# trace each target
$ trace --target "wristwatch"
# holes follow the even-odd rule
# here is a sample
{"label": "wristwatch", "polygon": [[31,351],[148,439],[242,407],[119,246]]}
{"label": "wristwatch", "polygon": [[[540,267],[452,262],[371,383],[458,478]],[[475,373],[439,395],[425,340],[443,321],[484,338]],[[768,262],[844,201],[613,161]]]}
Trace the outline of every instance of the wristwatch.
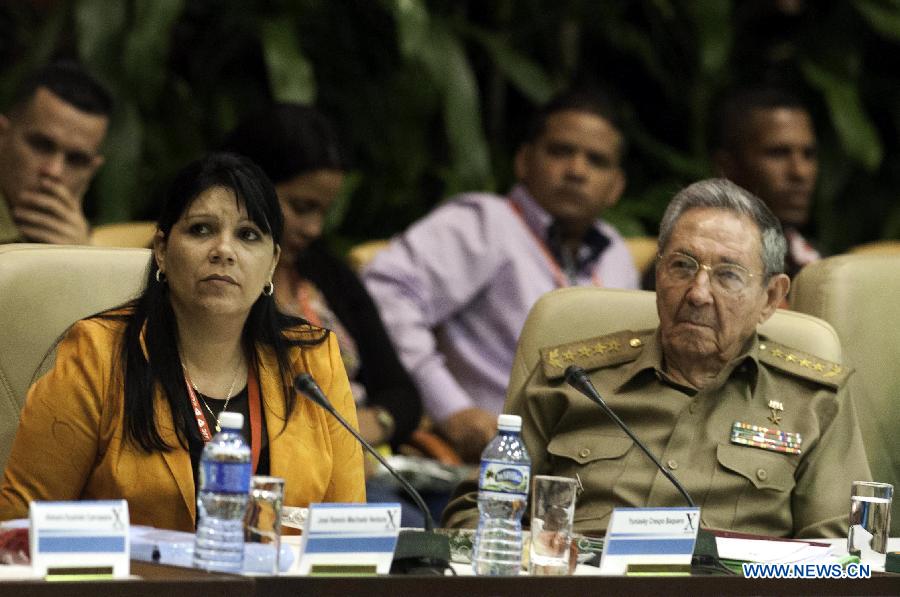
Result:
{"label": "wristwatch", "polygon": [[394,417],[384,408],[380,406],[371,407],[374,412],[376,420],[383,432],[385,442],[389,441],[393,436],[396,429],[396,423]]}

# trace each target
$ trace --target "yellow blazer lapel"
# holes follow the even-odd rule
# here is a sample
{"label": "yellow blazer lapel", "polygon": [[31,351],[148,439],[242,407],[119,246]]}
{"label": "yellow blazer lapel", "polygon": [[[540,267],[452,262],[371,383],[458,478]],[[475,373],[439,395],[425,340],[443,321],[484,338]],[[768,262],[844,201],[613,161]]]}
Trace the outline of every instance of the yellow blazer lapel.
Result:
{"label": "yellow blazer lapel", "polygon": [[[154,395],[154,401],[157,427],[164,442],[174,449],[161,453],[180,491],[184,504],[188,511],[191,521],[196,525],[196,496],[191,461],[188,451],[180,447],[176,430],[173,425],[172,413],[168,403],[157,385]],[[140,343],[146,360],[148,358],[145,336],[146,332],[146,322],[140,333]]]}
{"label": "yellow blazer lapel", "polygon": [[175,449],[162,453],[165,461],[180,491],[184,505],[188,511],[191,519],[196,525],[196,499],[192,467],[189,452],[179,446],[177,434],[172,423],[172,415],[168,403],[158,390],[155,396],[156,417],[158,429],[163,440]]}

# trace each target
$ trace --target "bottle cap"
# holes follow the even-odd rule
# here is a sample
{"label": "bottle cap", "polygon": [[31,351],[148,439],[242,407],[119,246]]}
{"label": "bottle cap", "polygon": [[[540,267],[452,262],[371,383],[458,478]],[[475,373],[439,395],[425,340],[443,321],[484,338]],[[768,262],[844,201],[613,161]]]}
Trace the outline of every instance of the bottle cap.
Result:
{"label": "bottle cap", "polygon": [[235,429],[239,430],[243,428],[244,417],[242,413],[227,411],[220,413],[218,420],[219,424],[222,428],[229,429]]}
{"label": "bottle cap", "polygon": [[521,416],[516,415],[502,414],[498,416],[497,426],[499,430],[509,431],[513,431],[517,432],[521,430],[522,424]]}

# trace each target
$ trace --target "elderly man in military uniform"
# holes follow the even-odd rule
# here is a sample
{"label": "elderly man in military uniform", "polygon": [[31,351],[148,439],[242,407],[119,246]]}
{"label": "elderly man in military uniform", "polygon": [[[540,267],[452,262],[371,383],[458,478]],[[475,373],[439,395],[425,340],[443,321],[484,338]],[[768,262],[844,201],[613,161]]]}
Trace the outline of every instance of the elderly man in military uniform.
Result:
{"label": "elderly man in military uniform", "polygon": [[[685,486],[701,510],[701,522],[705,527],[776,536],[835,537],[847,535],[850,481],[871,478],[857,421],[845,382],[849,372],[838,365],[759,337],[755,327],[769,318],[788,292],[790,280],[783,272],[786,245],[779,222],[759,199],[725,179],[698,181],[680,192],[670,203],[662,221],[656,274],[659,326],[656,330],[626,331],[561,346],[547,346],[541,352],[542,361],[521,391],[507,397],[505,411],[523,416],[522,433],[533,462],[532,474],[552,474],[577,478],[583,486],[575,516],[576,531],[604,531],[614,507],[684,506],[684,499],[654,465],[598,407],[564,382],[565,367],[571,364],[558,356],[571,353],[607,402]],[[469,484],[444,512],[445,525],[455,527],[477,525],[477,495]],[[588,351],[578,348],[601,345],[607,349]]]}

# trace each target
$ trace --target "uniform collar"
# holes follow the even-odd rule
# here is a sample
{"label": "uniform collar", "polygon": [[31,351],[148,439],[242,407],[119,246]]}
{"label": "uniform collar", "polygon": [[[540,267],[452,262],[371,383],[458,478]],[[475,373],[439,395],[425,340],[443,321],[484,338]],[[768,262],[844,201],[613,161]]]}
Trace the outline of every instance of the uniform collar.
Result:
{"label": "uniform collar", "polygon": [[[638,358],[628,365],[622,380],[615,388],[616,393],[622,391],[627,385],[655,378],[662,382],[690,395],[695,395],[698,391],[673,382],[664,371],[664,356],[661,343],[659,327],[654,330],[644,332],[640,337],[645,346]],[[715,380],[701,391],[704,392],[717,391],[733,376],[746,376],[753,390],[755,389],[759,371],[759,350],[760,338],[755,331],[746,342],[740,354],[725,366]]]}

